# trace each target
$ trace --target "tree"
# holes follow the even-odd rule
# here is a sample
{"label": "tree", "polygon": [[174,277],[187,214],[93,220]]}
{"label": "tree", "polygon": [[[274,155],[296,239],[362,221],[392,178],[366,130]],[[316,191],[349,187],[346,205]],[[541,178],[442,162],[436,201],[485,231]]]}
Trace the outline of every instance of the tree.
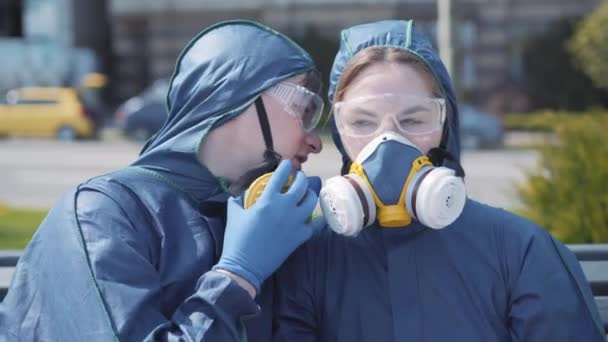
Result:
{"label": "tree", "polygon": [[596,11],[584,19],[578,26],[575,34],[568,45],[569,50],[577,62],[577,66],[587,74],[593,81],[596,86],[608,89],[608,2],[604,1]]}
{"label": "tree", "polygon": [[527,81],[527,92],[530,97],[530,102],[533,110],[546,109],[581,111],[598,106],[608,106],[608,95],[604,90],[596,87],[588,76],[576,67],[574,59],[568,51],[568,42],[573,36],[578,20],[573,18],[554,22],[545,32],[534,35],[528,39],[524,46],[523,58],[524,62],[524,70]]}

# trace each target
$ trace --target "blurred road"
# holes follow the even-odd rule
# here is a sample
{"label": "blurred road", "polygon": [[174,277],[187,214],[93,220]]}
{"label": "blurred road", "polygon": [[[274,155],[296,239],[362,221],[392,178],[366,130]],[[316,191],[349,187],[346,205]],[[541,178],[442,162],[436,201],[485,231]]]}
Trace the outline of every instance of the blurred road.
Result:
{"label": "blurred road", "polygon": [[[137,155],[142,145],[120,139],[107,139],[101,142],[87,142],[65,143],[49,140],[29,140],[9,139],[0,141],[0,201],[13,206],[45,209],[50,207],[64,191],[84,180],[116,169],[129,164]],[[538,158],[535,152],[511,149],[507,150],[463,152],[463,165],[467,174],[466,183],[469,196],[488,204],[511,209],[519,205],[512,184],[523,179],[525,171],[535,166]],[[317,156],[312,156],[304,168],[309,175],[318,175],[325,179],[339,172],[340,161],[337,151],[330,142],[325,142],[323,152]]]}

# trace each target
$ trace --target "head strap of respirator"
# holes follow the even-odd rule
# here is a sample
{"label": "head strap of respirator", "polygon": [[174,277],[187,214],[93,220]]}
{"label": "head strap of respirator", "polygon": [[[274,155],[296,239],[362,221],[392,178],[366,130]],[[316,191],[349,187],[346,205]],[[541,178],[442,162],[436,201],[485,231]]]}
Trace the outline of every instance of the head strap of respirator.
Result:
{"label": "head strap of respirator", "polygon": [[263,175],[275,171],[283,157],[274,150],[272,134],[266,110],[261,95],[255,101],[256,111],[265,143],[265,150],[263,155],[264,161],[260,166],[250,170],[233,183],[230,186],[229,190],[231,194],[237,195],[241,194],[257,179]]}

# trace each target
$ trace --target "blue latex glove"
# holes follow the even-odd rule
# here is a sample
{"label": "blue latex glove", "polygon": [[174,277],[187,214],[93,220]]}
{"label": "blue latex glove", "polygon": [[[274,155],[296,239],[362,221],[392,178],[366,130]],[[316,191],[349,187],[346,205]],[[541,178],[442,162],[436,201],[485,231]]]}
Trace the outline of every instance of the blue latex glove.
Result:
{"label": "blue latex glove", "polygon": [[281,193],[281,189],[287,182],[292,169],[291,161],[283,160],[273,174],[263,192],[253,206],[245,210],[240,201],[235,198],[228,199],[227,223],[225,232],[222,256],[214,269],[223,269],[231,272],[243,278],[253,285],[258,292],[263,281],[274,272],[295,249],[310,238],[319,230],[325,226],[325,222],[322,216],[309,221],[318,200],[318,190],[320,183],[320,179],[312,180],[313,189],[309,189],[309,181],[302,171],[298,171],[292,184],[285,193]]}
{"label": "blue latex glove", "polygon": [[322,186],[322,182],[320,178],[316,176],[312,176],[308,177],[308,188],[314,192],[317,195],[317,197],[320,192]]}

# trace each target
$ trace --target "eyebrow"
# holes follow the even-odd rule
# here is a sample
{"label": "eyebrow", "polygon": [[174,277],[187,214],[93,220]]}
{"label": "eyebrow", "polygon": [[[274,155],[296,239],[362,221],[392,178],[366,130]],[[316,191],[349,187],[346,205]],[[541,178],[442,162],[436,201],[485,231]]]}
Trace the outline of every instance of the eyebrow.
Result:
{"label": "eyebrow", "polygon": [[424,111],[428,109],[427,108],[423,106],[419,105],[412,107],[405,110],[399,113],[400,117],[402,115],[410,115],[420,111]]}
{"label": "eyebrow", "polygon": [[356,111],[357,114],[362,114],[366,116],[373,117],[371,118],[376,118],[379,116],[374,113],[365,109],[359,108]]}

